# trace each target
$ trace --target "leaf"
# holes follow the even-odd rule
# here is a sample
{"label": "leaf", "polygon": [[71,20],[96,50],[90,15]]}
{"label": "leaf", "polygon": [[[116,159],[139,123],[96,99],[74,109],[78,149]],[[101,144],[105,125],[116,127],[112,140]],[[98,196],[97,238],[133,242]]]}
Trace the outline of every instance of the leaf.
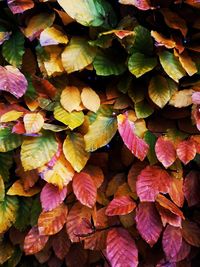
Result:
{"label": "leaf", "polygon": [[[56,106],[54,110],[54,118],[59,121],[65,124],[66,125],[72,130],[78,127],[83,124],[84,120],[84,113],[81,111],[76,111],[68,112],[60,106]],[[51,123],[50,125],[52,125]]]}
{"label": "leaf", "polygon": [[174,257],[179,253],[182,243],[182,234],[180,228],[175,227],[168,225],[165,230],[163,234],[162,243],[163,249],[168,260],[169,259]]}
{"label": "leaf", "polygon": [[[150,31],[144,27],[140,25],[138,25],[134,28],[135,38],[133,45],[132,50],[132,51],[141,53],[142,54],[147,55],[151,55],[153,51],[153,41],[151,37]],[[134,1],[136,2],[140,2],[140,4],[144,3],[144,1]]]}
{"label": "leaf", "polygon": [[[56,158],[55,164],[52,166],[45,166],[41,168],[39,168],[40,174],[42,178],[43,179],[49,183],[56,186],[61,190],[66,186],[68,185],[74,175],[74,170],[71,165],[66,159],[62,153],[58,158]],[[52,203],[51,203],[52,205],[54,204]]]}
{"label": "leaf", "polygon": [[160,46],[164,46],[169,49],[172,48],[174,48],[176,46],[176,42],[174,41],[172,40],[174,39],[167,38],[160,33],[159,33],[155,31],[151,31],[151,36],[155,39],[156,43],[156,45]]}
{"label": "leaf", "polygon": [[108,259],[113,267],[124,266],[137,267],[138,265],[138,251],[135,242],[131,236],[128,231],[122,228],[117,228],[110,230],[108,233],[107,240],[107,244],[106,251]]}
{"label": "leaf", "polygon": [[167,138],[160,136],[157,140],[155,145],[155,149],[156,155],[158,159],[163,165],[166,168],[170,167],[175,161],[176,159],[176,152],[175,147],[171,140],[167,140]]}
{"label": "leaf", "polygon": [[106,209],[106,214],[107,216],[124,215],[128,214],[134,210],[136,206],[135,202],[128,196],[120,196],[122,197],[117,197],[112,200],[108,205]]}
{"label": "leaf", "polygon": [[186,74],[185,70],[184,70],[176,57],[171,53],[167,51],[165,51],[159,54],[159,56],[160,62],[164,70],[168,75],[171,78],[175,81],[178,82],[182,77],[186,75]]}
{"label": "leaf", "polygon": [[80,70],[84,69],[87,66],[93,62],[96,53],[94,48],[91,47],[84,38],[78,37],[73,37],[70,41],[66,48],[64,50],[61,57],[63,66],[67,73],[71,73]]}
{"label": "leaf", "polygon": [[167,103],[170,99],[171,95],[170,88],[168,87],[168,83],[166,79],[162,76],[158,75],[156,76],[154,76],[151,80],[148,89],[148,93],[150,98],[155,104],[161,108],[163,108]]}
{"label": "leaf", "polygon": [[115,134],[117,130],[117,121],[115,117],[109,117],[99,114],[94,122],[89,126],[89,130],[88,131],[84,137],[86,147],[86,151],[94,151],[101,147],[102,147],[109,143]]}
{"label": "leaf", "polygon": [[65,187],[61,190],[59,190],[59,188],[51,184],[47,183],[43,188],[40,195],[40,199],[42,207],[44,211],[50,211],[57,207],[58,206],[63,202],[66,197],[67,193],[67,188]]}
{"label": "leaf", "polygon": [[182,66],[185,70],[189,76],[191,76],[198,72],[198,71],[197,67],[195,63],[192,59],[188,54],[186,50],[184,52],[178,55],[179,59],[180,62]]}
{"label": "leaf", "polygon": [[186,175],[186,176],[184,180],[184,185],[183,189],[184,195],[187,201],[189,207],[191,207],[196,205],[200,203],[200,196],[199,192],[200,188],[200,177],[199,172],[192,170]]}
{"label": "leaf", "polygon": [[157,241],[161,233],[162,229],[162,224],[154,203],[142,202],[138,205],[138,207],[136,211],[136,225],[139,232],[143,239],[152,247]]}
{"label": "leaf", "polygon": [[16,220],[17,212],[19,206],[18,199],[15,197],[7,196],[7,198],[6,196],[2,202],[0,202],[0,234],[1,234],[8,230],[12,225],[15,221]]}
{"label": "leaf", "polygon": [[93,180],[90,176],[89,174],[82,172],[81,173],[77,173],[74,175],[72,185],[74,193],[77,198],[81,203],[82,204],[91,208],[95,205],[97,196],[97,189]]}
{"label": "leaf", "polygon": [[12,150],[20,146],[22,142],[22,140],[21,136],[16,134],[12,134],[11,129],[9,128],[0,128],[0,152],[7,152]]}
{"label": "leaf", "polygon": [[20,180],[18,180],[14,182],[7,192],[7,195],[13,196],[17,195],[18,196],[30,197],[35,195],[39,193],[40,192],[40,188],[36,186],[31,188],[29,189],[31,190],[26,191],[24,190],[23,185]]}
{"label": "leaf", "polygon": [[182,235],[186,242],[193,246],[198,247],[200,247],[200,229],[198,225],[194,222],[186,220],[182,222]]}
{"label": "leaf", "polygon": [[12,111],[9,111],[3,114],[0,119],[0,122],[9,122],[14,121],[20,118],[23,114],[23,112],[18,111],[14,110],[10,110]]}
{"label": "leaf", "polygon": [[81,97],[80,92],[78,88],[74,86],[68,86],[62,91],[61,95],[61,99],[60,100],[61,104],[64,108],[66,110],[69,112],[73,112],[71,111],[76,110],[79,108],[81,101]]}
{"label": "leaf", "polygon": [[25,238],[24,243],[23,250],[24,248],[25,255],[29,255],[37,253],[43,249],[47,242],[49,238],[49,237],[44,235],[40,235],[40,234],[37,227],[35,226],[33,227],[32,227],[28,233]]}
{"label": "leaf", "polygon": [[4,181],[1,175],[0,176],[0,202],[2,202],[4,200],[5,196],[5,190]]}
{"label": "leaf", "polygon": [[155,166],[148,166],[144,169],[142,170],[137,179],[136,187],[137,191],[137,193],[141,201],[155,201],[156,197],[159,193],[160,192],[164,193],[168,193],[169,191],[170,186],[171,182],[171,178],[167,172],[159,167],[154,165]]}
{"label": "leaf", "polygon": [[79,202],[74,204],[69,212],[68,217],[67,215],[66,229],[70,239],[73,242],[80,242],[80,238],[79,235],[91,233],[93,231],[88,227],[88,223],[86,223],[86,221],[90,221],[93,213],[93,210],[87,207],[82,205]]}
{"label": "leaf", "polygon": [[14,15],[15,14],[22,13],[34,7],[34,2],[31,0],[8,0],[7,2],[8,6]]}
{"label": "leaf", "polygon": [[40,33],[45,29],[53,24],[55,18],[55,14],[53,13],[39,13],[41,14],[37,14],[31,17],[28,22],[27,27],[23,29],[24,35],[31,41],[32,41],[37,37],[39,37]]}
{"label": "leaf", "polygon": [[186,107],[191,105],[192,103],[192,95],[194,91],[191,89],[183,89],[185,90],[178,91],[173,94],[169,102],[169,105],[171,105],[178,108]]}
{"label": "leaf", "polygon": [[135,156],[141,160],[144,160],[148,152],[148,149],[149,147],[145,141],[137,136],[135,133],[136,128],[135,127],[135,123],[128,119],[127,115],[121,114],[117,116],[118,124],[118,130],[122,139],[124,143],[128,148]]}
{"label": "leaf", "polygon": [[133,5],[139,9],[144,10],[148,10],[153,8],[151,6],[149,0],[138,0],[140,1],[136,0],[119,0],[119,3],[127,5]]}
{"label": "leaf", "polygon": [[182,218],[179,216],[173,213],[169,210],[166,208],[165,208],[157,203],[156,202],[156,207],[161,217],[162,223],[165,228],[166,224],[173,225],[171,226],[177,227],[181,227]]}
{"label": "leaf", "polygon": [[66,205],[62,204],[61,204],[54,209],[50,211],[42,211],[38,219],[38,230],[41,235],[53,235],[59,232],[63,227],[66,222],[68,210]]}
{"label": "leaf", "polygon": [[[89,87],[85,87],[82,89],[81,98],[82,102],[85,107],[89,110],[95,112],[99,109],[100,105],[100,99],[98,95],[94,90]],[[88,100],[89,98],[89,102]]]}
{"label": "leaf", "polygon": [[196,155],[196,148],[194,143],[188,140],[183,140],[185,141],[182,141],[178,144],[176,152],[177,152],[177,155],[180,160],[186,165],[187,164],[192,160],[193,160]]}
{"label": "leaf", "polygon": [[101,186],[104,181],[104,174],[101,168],[97,166],[92,165],[88,165],[87,163],[87,165],[83,170],[83,172],[89,174],[90,176],[93,180],[96,187],[99,188]]}
{"label": "leaf", "polygon": [[67,35],[64,35],[64,33],[56,28],[56,27],[51,26],[53,27],[49,27],[45,29],[44,29],[40,35],[40,42],[41,46],[55,45],[62,44],[66,44],[68,43],[68,39]]}
{"label": "leaf", "polygon": [[14,250],[14,248],[11,244],[10,242],[1,242],[0,245],[0,263],[2,267],[6,261],[7,263],[7,260],[9,260],[13,254]]}
{"label": "leaf", "polygon": [[28,84],[26,79],[24,75],[16,68],[12,66],[9,65],[4,67],[0,66],[0,89],[8,92],[15,96],[17,98],[19,98],[24,95],[27,89]]}
{"label": "leaf", "polygon": [[191,250],[191,246],[186,242],[184,240],[183,238],[182,243],[182,244],[180,249],[177,255],[171,259],[169,260],[175,262],[180,262],[185,259],[187,259],[187,258],[189,255]]}
{"label": "leaf", "polygon": [[9,259],[7,263],[7,266],[10,267],[16,267],[19,263],[21,259],[23,253],[22,252],[20,248],[18,247],[17,246],[14,250],[14,252],[13,252],[11,257]]}
{"label": "leaf", "polygon": [[63,144],[63,151],[66,158],[70,163],[74,169],[75,171],[79,172],[83,169],[87,162],[89,158],[89,154],[85,149],[85,143],[82,135],[78,133],[70,133],[66,138]]}
{"label": "leaf", "polygon": [[42,209],[39,196],[37,197],[33,200],[32,206],[30,210],[30,224],[31,226],[35,226],[37,224],[38,220],[38,218],[42,210]]}
{"label": "leaf", "polygon": [[71,243],[68,236],[67,237],[66,230],[65,232],[63,228],[63,230],[59,232],[59,233],[54,236],[53,235],[52,246],[53,250],[56,256],[61,260],[63,260],[69,251],[71,244]]}
{"label": "leaf", "polygon": [[25,126],[26,133],[30,134],[34,133],[38,133],[41,129],[44,123],[44,119],[42,115],[39,113],[27,113],[29,114],[25,114],[23,119],[24,123],[24,128]]}
{"label": "leaf", "polygon": [[150,71],[157,65],[157,61],[156,58],[152,57],[149,57],[143,54],[138,52],[134,52],[130,57],[128,61],[128,68],[130,72],[136,76],[137,79],[146,73]]}
{"label": "leaf", "polygon": [[169,193],[170,196],[173,201],[178,207],[182,207],[184,202],[183,185],[183,179],[179,179],[172,177],[170,178],[172,179],[170,188]]}
{"label": "leaf", "polygon": [[51,160],[51,159],[57,151],[58,147],[58,144],[56,140],[54,135],[50,132],[46,131],[45,133],[44,131],[42,136],[34,137],[26,137],[23,142],[21,148],[21,157],[22,165],[25,171],[31,170],[42,166]]}
{"label": "leaf", "polygon": [[24,37],[20,31],[15,31],[7,41],[5,42],[4,43],[2,47],[2,53],[7,62],[15,67],[21,67],[22,63],[22,58],[24,54],[25,51],[24,46]]}
{"label": "leaf", "polygon": [[145,118],[149,117],[154,111],[154,109],[149,104],[146,100],[143,100],[143,101],[135,103],[135,112],[138,119]]}
{"label": "leaf", "polygon": [[20,204],[17,213],[16,220],[14,224],[14,227],[20,231],[22,232],[26,230],[26,229],[30,224],[30,212],[32,205],[32,199],[28,198],[20,198]]}
{"label": "leaf", "polygon": [[195,104],[200,104],[200,92],[194,92],[192,95],[192,102]]}
{"label": "leaf", "polygon": [[158,162],[155,151],[155,147],[156,141],[157,139],[155,135],[149,131],[147,131],[144,136],[144,139],[149,146],[149,148],[148,152],[147,157],[150,163],[150,165],[153,165]]}
{"label": "leaf", "polygon": [[9,171],[11,167],[13,162],[12,157],[12,152],[5,153],[4,151],[4,153],[0,153],[0,176],[2,176],[3,180],[7,182],[9,179]]}

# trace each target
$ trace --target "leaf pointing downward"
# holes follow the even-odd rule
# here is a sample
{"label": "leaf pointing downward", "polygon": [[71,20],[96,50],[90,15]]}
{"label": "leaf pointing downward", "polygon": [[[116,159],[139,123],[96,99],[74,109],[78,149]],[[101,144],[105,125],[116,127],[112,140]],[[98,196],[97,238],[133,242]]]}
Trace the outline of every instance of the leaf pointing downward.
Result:
{"label": "leaf pointing downward", "polygon": [[196,154],[196,148],[194,143],[190,141],[184,140],[186,141],[183,141],[178,144],[177,151],[178,158],[185,164],[187,164],[192,160],[193,160]]}

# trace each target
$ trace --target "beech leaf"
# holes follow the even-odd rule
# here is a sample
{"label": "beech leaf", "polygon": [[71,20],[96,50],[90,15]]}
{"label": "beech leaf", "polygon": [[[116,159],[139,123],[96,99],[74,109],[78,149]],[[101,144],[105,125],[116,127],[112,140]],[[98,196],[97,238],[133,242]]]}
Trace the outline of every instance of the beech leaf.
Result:
{"label": "beech leaf", "polygon": [[128,196],[120,196],[122,197],[117,197],[112,200],[109,204],[106,210],[106,214],[107,216],[124,215],[128,214],[134,210],[136,206],[135,202]]}
{"label": "beech leaf", "polygon": [[184,164],[188,164],[191,160],[193,160],[196,155],[196,147],[194,143],[190,141],[186,140],[182,141],[178,144],[176,152],[178,157]]}

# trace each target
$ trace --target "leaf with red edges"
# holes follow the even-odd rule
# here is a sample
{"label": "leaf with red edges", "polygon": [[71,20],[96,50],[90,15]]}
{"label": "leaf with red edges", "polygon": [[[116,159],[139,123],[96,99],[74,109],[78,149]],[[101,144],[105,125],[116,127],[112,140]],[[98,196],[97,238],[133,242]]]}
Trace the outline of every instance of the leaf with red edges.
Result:
{"label": "leaf with red edges", "polygon": [[29,255],[34,254],[42,250],[46,244],[49,238],[49,237],[44,235],[40,235],[40,234],[37,227],[33,227],[28,233],[25,238],[24,243],[24,251],[26,255]]}
{"label": "leaf with red edges", "polygon": [[30,9],[34,7],[34,3],[33,0],[7,0],[8,7],[9,7],[13,14],[23,13],[25,11]]}
{"label": "leaf with red edges", "polygon": [[49,184],[47,183],[43,188],[40,195],[40,199],[42,207],[44,211],[50,211],[57,207],[58,206],[63,202],[66,197],[67,193],[67,188],[65,187],[61,190],[59,190],[59,188],[51,184]]}
{"label": "leaf with red edges", "polygon": [[182,222],[182,235],[186,242],[193,246],[200,247],[200,228],[196,223],[191,221],[186,220]]}
{"label": "leaf with red edges", "polygon": [[38,219],[38,229],[40,234],[43,235],[53,235],[59,232],[63,227],[66,222],[68,210],[67,208],[68,207],[63,204],[62,204],[50,211],[45,212],[44,210],[40,215]]}
{"label": "leaf with red edges", "polygon": [[196,148],[195,143],[194,143],[191,141],[183,140],[185,141],[181,141],[178,145],[177,148],[176,152],[177,150],[177,155],[180,160],[185,164],[187,164],[192,160],[193,160],[196,154]]}
{"label": "leaf with red edges", "polygon": [[89,174],[82,172],[81,173],[77,173],[74,175],[72,184],[74,193],[79,201],[84,205],[85,205],[91,208],[95,205],[96,201],[97,193],[97,189],[93,180]]}
{"label": "leaf with red edges", "polygon": [[138,251],[135,242],[129,233],[129,232],[124,229],[120,228],[113,229],[108,232],[107,241],[107,245],[106,249],[107,257],[110,262],[112,267],[119,267],[123,266],[136,267],[138,266]]}
{"label": "leaf with red edges", "polygon": [[142,170],[137,179],[136,185],[137,193],[141,201],[155,201],[156,197],[159,193],[160,192],[164,193],[168,193],[171,183],[171,178],[168,173],[164,170],[157,166],[147,166],[146,168]]}
{"label": "leaf with red edges", "polygon": [[172,141],[168,140],[164,137],[162,137],[162,136],[158,138],[155,145],[155,149],[156,155],[158,159],[163,165],[166,169],[167,168],[173,164],[175,162],[176,158],[176,152],[174,144],[173,145]]}
{"label": "leaf with red edges", "polygon": [[106,214],[107,216],[124,215],[128,214],[134,210],[136,206],[135,202],[128,196],[123,196],[115,198],[109,203],[109,204],[106,210]]}
{"label": "leaf with red edges", "polygon": [[184,195],[187,201],[189,207],[196,205],[200,203],[200,173],[197,171],[190,171],[185,178],[184,183],[183,192],[184,190]]}
{"label": "leaf with red edges", "polygon": [[182,221],[181,217],[173,213],[169,210],[165,208],[158,203],[156,203],[156,207],[161,217],[161,220],[164,227],[165,227],[167,223],[170,225],[174,226],[175,227],[181,227],[181,223]]}
{"label": "leaf with red edges", "polygon": [[163,234],[162,243],[163,249],[167,258],[172,258],[176,256],[180,250],[182,243],[182,234],[180,228],[175,227],[168,225],[165,230]]}
{"label": "leaf with red edges", "polygon": [[135,133],[135,126],[134,122],[130,121],[128,118],[127,114],[121,114],[117,116],[118,122],[118,130],[121,136],[124,143],[133,154],[142,161],[143,161],[145,157],[146,157],[148,152],[149,146],[144,140],[138,137]]}
{"label": "leaf with red edges", "polygon": [[154,203],[145,202],[141,202],[138,206],[137,210],[136,211],[136,222],[137,228],[143,239],[152,247],[157,241],[161,233],[162,229],[162,225],[160,217],[157,211]]}
{"label": "leaf with red edges", "polygon": [[59,232],[59,233],[52,237],[52,247],[55,254],[60,260],[63,260],[69,251],[71,244],[71,243],[66,233],[63,228],[63,230]]}

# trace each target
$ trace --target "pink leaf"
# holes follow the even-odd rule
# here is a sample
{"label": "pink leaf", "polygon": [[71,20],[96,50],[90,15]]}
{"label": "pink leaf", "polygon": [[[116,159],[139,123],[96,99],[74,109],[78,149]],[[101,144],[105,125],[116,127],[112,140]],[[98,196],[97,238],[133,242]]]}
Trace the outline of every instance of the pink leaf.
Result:
{"label": "pink leaf", "polygon": [[106,215],[110,216],[121,215],[125,215],[129,213],[135,209],[136,205],[134,201],[128,196],[120,196],[122,197],[115,198],[110,202],[106,210]]}
{"label": "pink leaf", "polygon": [[59,188],[51,184],[49,184],[47,183],[43,188],[40,195],[41,204],[44,211],[50,211],[57,207],[58,206],[63,202],[66,197],[67,193],[67,187],[65,187],[61,190],[59,190]]}
{"label": "pink leaf", "polygon": [[184,195],[188,203],[189,208],[190,207],[196,205],[200,203],[200,173],[196,171],[190,171],[186,177],[185,176],[183,191],[184,191]]}
{"label": "pink leaf", "polygon": [[168,173],[164,170],[157,166],[148,166],[144,169],[143,169],[139,176],[138,176],[136,184],[137,193],[141,201],[155,201],[156,196],[161,192],[164,193],[168,193],[169,191],[170,186],[171,182],[171,178]]}
{"label": "pink leaf", "polygon": [[118,130],[121,136],[124,143],[133,154],[142,161],[146,157],[148,152],[149,146],[144,140],[138,137],[135,133],[135,127],[134,122],[130,121],[127,116],[127,114],[120,114],[117,119],[118,119]]}
{"label": "pink leaf", "polygon": [[113,229],[109,231],[107,238],[107,246],[106,250],[107,256],[110,262],[112,267],[119,267],[121,266],[134,267],[138,266],[138,251],[136,247],[135,243],[128,231],[124,229],[120,228],[116,229]]}
{"label": "pink leaf", "polygon": [[152,247],[157,241],[159,237],[162,230],[162,225],[160,217],[155,207],[154,203],[145,202],[141,202],[138,206],[137,210],[136,211],[136,220],[137,228],[143,239]]}
{"label": "pink leaf", "polygon": [[174,145],[170,140],[167,140],[162,136],[158,138],[156,143],[155,148],[156,155],[158,159],[163,165],[166,169],[167,168],[173,164],[175,162],[176,158],[176,151]]}
{"label": "pink leaf", "polygon": [[187,164],[192,160],[193,160],[196,154],[196,148],[195,143],[194,143],[191,141],[184,140],[186,141],[183,141],[178,144],[177,151],[177,155],[180,160],[185,164]]}
{"label": "pink leaf", "polygon": [[183,260],[187,258],[190,252],[191,248],[191,247],[188,243],[183,240],[182,241],[182,242],[179,252],[177,253],[178,254],[169,260],[173,262],[178,262]]}
{"label": "pink leaf", "polygon": [[171,258],[175,257],[178,253],[181,247],[182,243],[182,234],[180,228],[175,227],[168,225],[165,230],[163,234],[163,238],[162,241],[163,249],[167,258]]}
{"label": "pink leaf", "polygon": [[200,102],[200,92],[196,92],[192,94],[192,101],[194,104],[198,104],[199,106]]}
{"label": "pink leaf", "polygon": [[11,10],[13,14],[22,13],[25,11],[34,7],[34,2],[31,0],[7,0],[8,5]]}
{"label": "pink leaf", "polygon": [[16,68],[12,66],[9,65],[4,67],[0,66],[0,89],[4,91],[6,91],[12,94],[17,98],[19,98],[22,96],[23,96],[27,89],[28,84],[26,79],[24,75]]}
{"label": "pink leaf", "polygon": [[163,207],[157,203],[156,202],[156,207],[161,217],[161,219],[163,226],[166,226],[167,222],[170,226],[171,225],[175,227],[181,227],[181,223],[182,221],[181,217],[173,213],[169,210]]}

